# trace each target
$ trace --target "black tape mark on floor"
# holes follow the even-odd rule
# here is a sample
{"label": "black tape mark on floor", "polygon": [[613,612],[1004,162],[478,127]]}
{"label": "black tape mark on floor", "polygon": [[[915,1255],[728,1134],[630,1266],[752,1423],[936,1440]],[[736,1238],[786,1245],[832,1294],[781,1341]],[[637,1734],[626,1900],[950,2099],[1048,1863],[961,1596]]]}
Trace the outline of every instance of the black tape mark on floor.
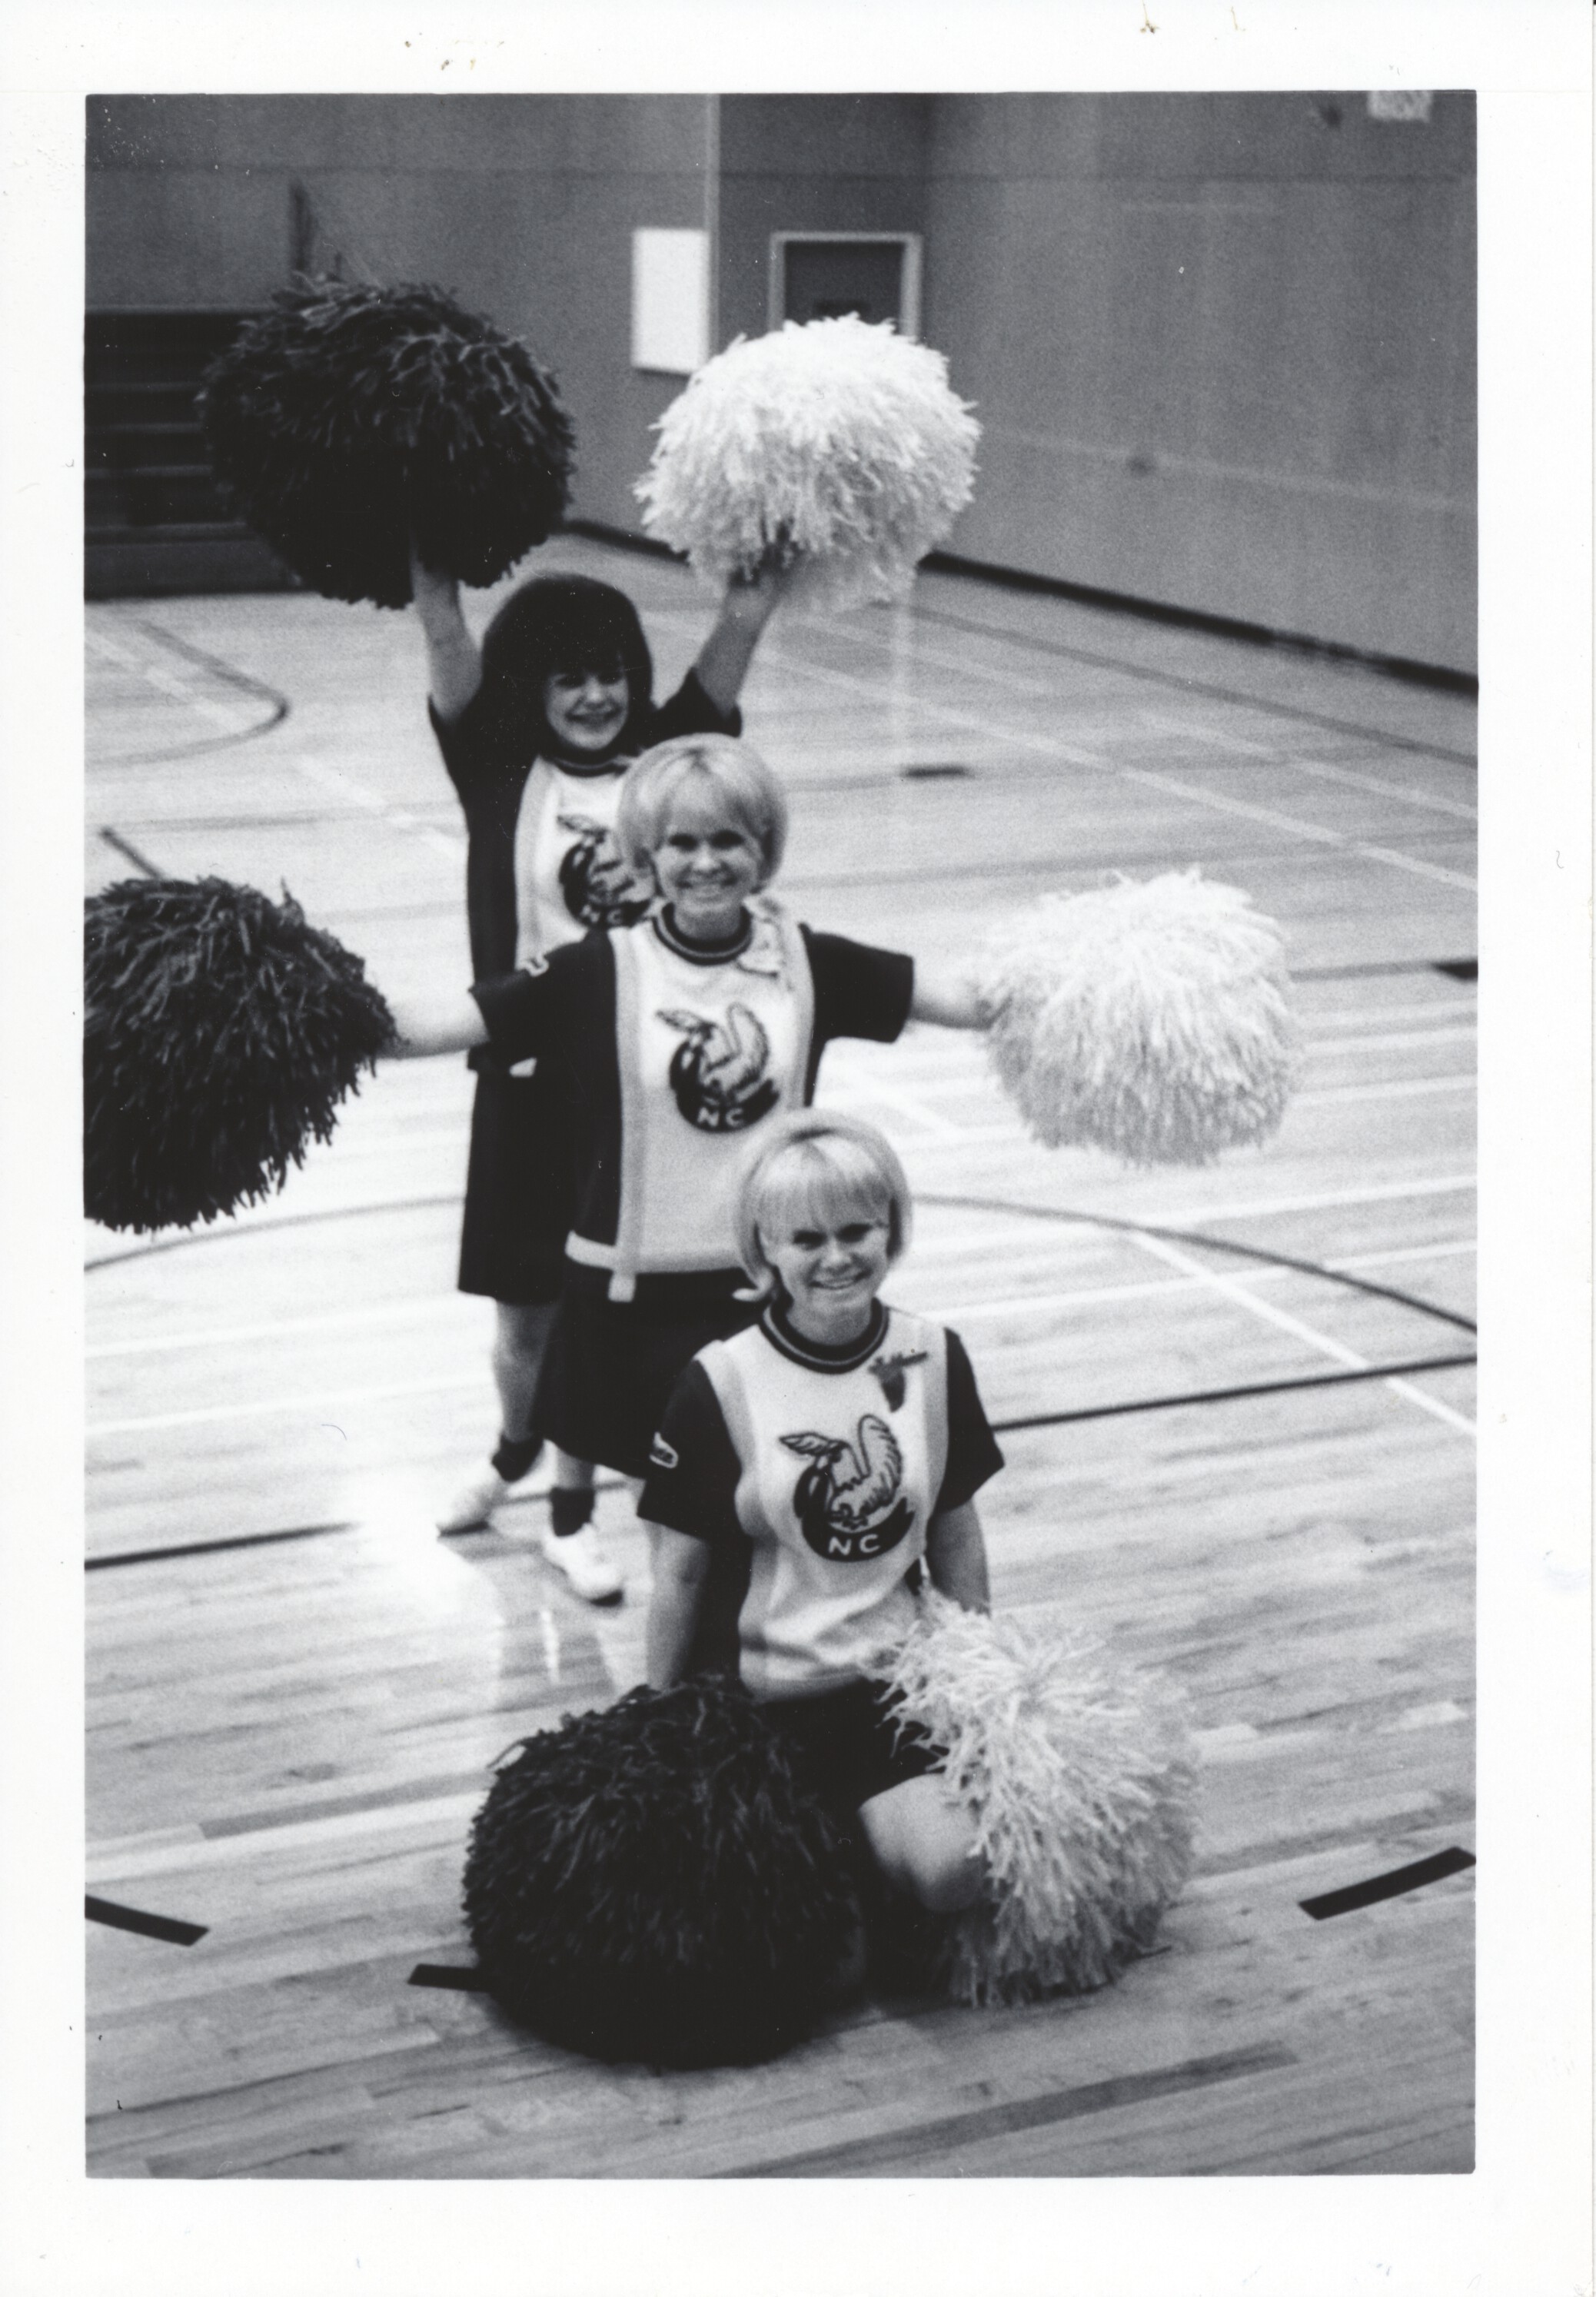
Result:
{"label": "black tape mark on floor", "polygon": [[1156,1237],[1170,1242],[1204,1247],[1268,1265],[1281,1267],[1398,1305],[1474,1334],[1477,1328],[1474,1321],[1403,1290],[1316,1263],[1228,1239],[1100,1214],[1033,1205],[1020,1201],[935,1193],[918,1196],[918,1204],[1026,1215],[1044,1220],[1090,1224],[1111,1231]]}
{"label": "black tape mark on floor", "polygon": [[227,1535],[213,1540],[95,1555],[85,1558],[85,1571],[100,1570],[308,1539],[352,1531],[358,1527],[354,1521],[339,1521],[243,1535]]}
{"label": "black tape mark on floor", "polygon": [[1406,1893],[1476,1865],[1474,1856],[1454,1846],[1433,1856],[1355,1884],[1300,1901],[1301,1909],[1316,1921],[1330,1918]]}
{"label": "black tape mark on floor", "polygon": [[1138,2074],[1124,2075],[1027,2099],[1010,2101],[877,2135],[716,2173],[721,2178],[821,2177],[835,2174],[860,2175],[918,2160],[957,2145],[976,2144],[1014,2133],[1055,2126],[1069,2120],[1298,2064],[1296,2054],[1281,2045],[1263,2043]]}
{"label": "black tape mark on floor", "polygon": [[1290,971],[1293,981],[1338,981],[1439,972],[1460,982],[1477,982],[1478,971],[1477,958],[1471,957],[1448,959],[1398,959],[1344,965],[1293,967]]}
{"label": "black tape mark on floor", "polygon": [[99,831],[99,837],[151,879],[159,879],[163,874],[133,844],[111,827],[103,825]]}
{"label": "black tape mark on floor", "polygon": [[424,1963],[416,1964],[407,1981],[409,1985],[447,1990],[484,1993],[489,1991],[488,1980],[481,1971],[474,1967],[436,1965]]}
{"label": "black tape mark on floor", "polygon": [[191,1946],[208,1934],[208,1926],[126,1907],[91,1895],[85,1898],[86,1918],[107,1926],[183,1946]]}
{"label": "black tape mark on floor", "polygon": [[1472,1365],[1477,1361],[1473,1354],[1456,1354],[1395,1363],[1381,1364],[1204,1391],[1194,1391],[990,1422],[994,1433],[1014,1432],[1147,1412],[1222,1403],[1253,1397],[1402,1377]]}

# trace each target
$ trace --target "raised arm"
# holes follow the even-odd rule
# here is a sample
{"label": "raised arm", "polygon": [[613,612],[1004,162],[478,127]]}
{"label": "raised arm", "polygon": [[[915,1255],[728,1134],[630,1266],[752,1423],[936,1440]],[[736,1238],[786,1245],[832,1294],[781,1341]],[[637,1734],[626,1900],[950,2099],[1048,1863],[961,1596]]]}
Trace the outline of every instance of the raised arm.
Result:
{"label": "raised arm", "polygon": [[772,553],[750,577],[735,577],[728,585],[716,621],[697,657],[695,671],[701,688],[723,716],[736,705],[755,651],[768,622],[789,585],[793,569],[777,564]]}
{"label": "raised arm", "polygon": [[427,648],[430,695],[440,719],[448,723],[459,717],[477,693],[481,680],[481,652],[465,621],[457,580],[423,566],[412,541],[410,557],[412,593]]}
{"label": "raised arm", "polygon": [[649,1526],[653,1545],[653,1593],[646,1624],[646,1659],[647,1683],[655,1689],[669,1689],[682,1678],[693,1643],[711,1558],[707,1543],[667,1527]]}
{"label": "raised arm", "polygon": [[926,1558],[933,1585],[964,1609],[983,1612],[990,1609],[990,1593],[983,1537],[974,1502],[967,1503],[933,1517],[926,1534]]}

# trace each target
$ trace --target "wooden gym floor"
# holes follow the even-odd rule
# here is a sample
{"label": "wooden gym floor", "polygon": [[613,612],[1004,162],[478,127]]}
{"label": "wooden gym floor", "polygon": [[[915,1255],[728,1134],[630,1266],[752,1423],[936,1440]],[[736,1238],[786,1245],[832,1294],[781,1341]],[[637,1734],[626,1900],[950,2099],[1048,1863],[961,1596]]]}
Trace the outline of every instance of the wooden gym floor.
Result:
{"label": "wooden gym floor", "polygon": [[[1041,890],[1190,862],[1246,888],[1288,927],[1310,1059],[1281,1137],[1207,1171],[1141,1173],[1030,1145],[986,1082],[979,1045],[930,1030],[827,1055],[820,1098],[876,1117],[902,1148],[920,1203],[917,1244],[893,1291],[963,1332],[1009,1463],[982,1502],[999,1606],[1059,1606],[1188,1686],[1204,1762],[1198,1867],[1156,1952],[1106,1995],[999,2013],[861,2002],[769,2068],[668,2076],[574,2059],[511,2029],[483,1995],[415,1976],[470,1964],[457,1895],[467,1825],[501,1750],[639,1678],[646,1562],[621,1489],[605,1490],[600,1520],[629,1577],[619,1610],[586,1609],[536,1559],[532,1499],[478,1535],[440,1543],[431,1515],[492,1437],[488,1306],[451,1288],[469,1079],[452,1058],[389,1069],[275,1201],[214,1229],[144,1240],[90,1231],[88,1563],[88,2166],[103,2178],[1033,2177],[1458,2171],[1471,2166],[1472,1874],[1472,1744],[1473,705],[1450,694],[937,574],[904,610],[773,624],[745,697],[748,732],[789,780],[795,824],[782,892],[814,923],[927,953]],[[467,978],[459,822],[424,718],[421,645],[409,619],[299,596],[123,602],[88,611],[88,878],[213,872],[292,893],[393,988]],[[539,562],[601,572],[638,598],[668,692],[696,649],[711,605],[671,564],[567,539]],[[1440,1872],[1315,1920],[1303,1904],[1434,1858]]]}

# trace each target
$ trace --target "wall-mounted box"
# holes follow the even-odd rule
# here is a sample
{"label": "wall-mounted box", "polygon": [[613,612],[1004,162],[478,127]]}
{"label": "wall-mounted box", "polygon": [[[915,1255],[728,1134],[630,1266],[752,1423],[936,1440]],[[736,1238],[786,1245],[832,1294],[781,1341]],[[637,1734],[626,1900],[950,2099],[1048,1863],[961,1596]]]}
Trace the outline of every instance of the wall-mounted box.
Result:
{"label": "wall-mounted box", "polygon": [[642,228],[632,233],[631,365],[634,369],[682,375],[693,374],[710,357],[710,235],[702,228]]}

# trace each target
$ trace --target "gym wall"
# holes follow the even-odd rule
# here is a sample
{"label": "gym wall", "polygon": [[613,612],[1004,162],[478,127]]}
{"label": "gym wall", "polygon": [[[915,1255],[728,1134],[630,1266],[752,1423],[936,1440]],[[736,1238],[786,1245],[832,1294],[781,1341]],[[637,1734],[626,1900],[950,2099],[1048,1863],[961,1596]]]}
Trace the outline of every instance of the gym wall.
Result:
{"label": "gym wall", "polygon": [[1455,670],[1476,668],[1475,167],[1473,95],[1440,92],[1427,122],[1373,119],[1363,94],[954,97],[935,103],[927,171],[925,333],[949,356],[956,388],[978,403],[984,431],[978,490],[951,547],[965,556]]}
{"label": "gym wall", "polygon": [[699,226],[704,224],[711,107],[704,97],[406,97],[334,96],[93,98],[88,105],[87,301],[90,309],[259,306],[288,281],[296,254],[352,278],[435,283],[523,339],[554,368],[578,428],[575,513],[629,528],[638,510],[629,487],[652,451],[649,427],[680,387],[679,378],[633,373],[629,358],[631,231],[640,226]]}
{"label": "gym wall", "polygon": [[1427,121],[1373,119],[1362,93],[1189,95],[95,98],[88,106],[87,251],[90,308],[243,307],[262,302],[299,257],[324,266],[341,253],[350,276],[434,280],[525,338],[555,367],[579,427],[578,516],[635,529],[631,482],[647,462],[651,425],[681,383],[629,367],[630,233],[638,226],[709,226],[716,232],[715,340],[764,328],[772,231],[912,231],[924,235],[923,328],[985,425],[977,494],[949,547],[969,559],[1459,671],[1475,669],[1475,207],[1473,96],[1441,91]]}

